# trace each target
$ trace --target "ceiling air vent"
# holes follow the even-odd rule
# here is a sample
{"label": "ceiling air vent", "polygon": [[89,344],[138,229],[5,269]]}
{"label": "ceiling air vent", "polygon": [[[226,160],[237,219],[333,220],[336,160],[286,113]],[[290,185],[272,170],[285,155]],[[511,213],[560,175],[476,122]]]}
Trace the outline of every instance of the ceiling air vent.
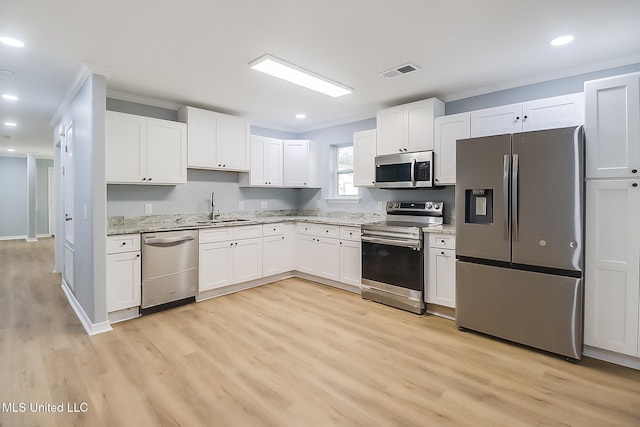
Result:
{"label": "ceiling air vent", "polygon": [[379,74],[383,77],[389,79],[398,77],[415,71],[420,68],[416,65],[411,63],[408,63],[381,73]]}

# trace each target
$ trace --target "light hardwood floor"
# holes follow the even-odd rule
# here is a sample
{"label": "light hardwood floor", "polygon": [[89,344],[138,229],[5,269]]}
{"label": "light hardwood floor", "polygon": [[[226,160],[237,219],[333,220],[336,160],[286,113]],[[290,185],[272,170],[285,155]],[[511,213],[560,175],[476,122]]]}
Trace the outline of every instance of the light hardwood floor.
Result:
{"label": "light hardwood floor", "polygon": [[[363,300],[357,295],[299,279],[293,279],[116,324],[113,332],[91,337],[87,336],[62,294],[59,275],[52,273],[53,239],[30,243],[20,241],[0,242],[0,403],[27,404],[27,413],[0,412],[0,426],[165,426],[506,426],[549,425],[592,426],[640,426],[640,372],[587,358],[577,365],[563,359],[476,334],[459,332],[451,321],[431,316],[422,317]],[[30,413],[28,406],[32,403],[87,405],[87,413]]]}

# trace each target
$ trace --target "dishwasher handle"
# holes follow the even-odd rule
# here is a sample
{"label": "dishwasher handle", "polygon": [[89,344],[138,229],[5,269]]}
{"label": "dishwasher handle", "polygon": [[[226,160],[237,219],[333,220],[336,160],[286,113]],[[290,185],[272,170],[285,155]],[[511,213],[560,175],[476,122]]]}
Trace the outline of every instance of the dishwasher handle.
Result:
{"label": "dishwasher handle", "polygon": [[173,245],[191,241],[196,239],[191,236],[183,235],[185,236],[165,237],[148,237],[144,239],[144,244],[151,246],[158,246]]}

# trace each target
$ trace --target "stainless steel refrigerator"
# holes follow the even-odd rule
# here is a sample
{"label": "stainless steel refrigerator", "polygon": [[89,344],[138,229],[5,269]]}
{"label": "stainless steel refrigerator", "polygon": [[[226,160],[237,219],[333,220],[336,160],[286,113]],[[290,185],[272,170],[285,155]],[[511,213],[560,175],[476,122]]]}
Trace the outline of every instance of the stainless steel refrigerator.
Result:
{"label": "stainless steel refrigerator", "polygon": [[581,126],[566,128],[457,140],[457,170],[455,196],[456,224],[456,323],[462,329],[469,329],[580,360],[582,351],[583,319],[584,130]]}

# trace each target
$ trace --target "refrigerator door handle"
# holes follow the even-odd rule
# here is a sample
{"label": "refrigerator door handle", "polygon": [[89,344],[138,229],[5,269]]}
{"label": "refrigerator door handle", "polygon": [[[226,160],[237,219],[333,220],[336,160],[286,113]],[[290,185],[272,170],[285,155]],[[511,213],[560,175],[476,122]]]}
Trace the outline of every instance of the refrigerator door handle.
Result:
{"label": "refrigerator door handle", "polygon": [[509,231],[509,206],[508,202],[509,194],[509,170],[510,162],[509,155],[505,154],[503,157],[503,184],[504,206],[504,236],[505,240],[510,240]]}
{"label": "refrigerator door handle", "polygon": [[513,236],[513,240],[516,241],[518,240],[518,234],[519,228],[518,224],[519,210],[519,190],[518,186],[519,170],[519,155],[514,153],[513,157],[512,180],[512,216]]}

